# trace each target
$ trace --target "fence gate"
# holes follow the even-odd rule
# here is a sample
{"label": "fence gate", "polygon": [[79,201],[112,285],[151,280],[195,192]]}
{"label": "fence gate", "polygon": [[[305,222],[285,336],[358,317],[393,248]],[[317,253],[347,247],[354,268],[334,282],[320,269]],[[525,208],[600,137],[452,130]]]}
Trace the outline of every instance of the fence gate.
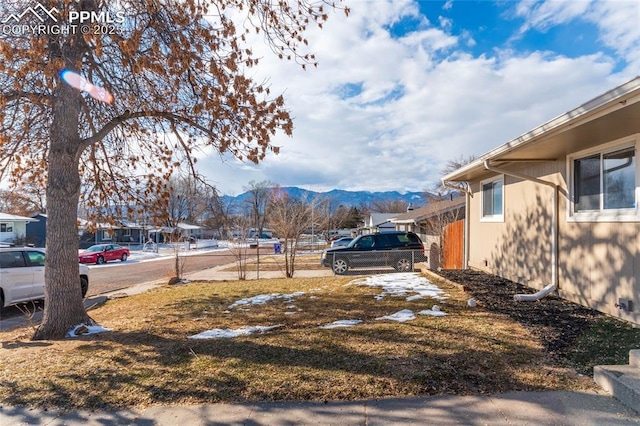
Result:
{"label": "fence gate", "polygon": [[442,269],[463,269],[464,225],[464,220],[460,220],[450,224],[445,227],[443,238],[444,256]]}

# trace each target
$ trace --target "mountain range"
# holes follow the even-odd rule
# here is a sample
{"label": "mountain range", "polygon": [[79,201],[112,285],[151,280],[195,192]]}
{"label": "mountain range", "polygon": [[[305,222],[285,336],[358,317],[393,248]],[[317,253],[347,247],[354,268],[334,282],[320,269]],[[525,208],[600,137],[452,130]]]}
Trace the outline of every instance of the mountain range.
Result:
{"label": "mountain range", "polygon": [[[282,187],[281,190],[285,191],[290,197],[310,200],[317,197],[330,200],[334,206],[338,206],[342,205],[348,207],[372,204],[375,200],[376,202],[401,200],[412,204],[413,207],[420,207],[426,204],[425,192],[406,192],[402,193],[397,191],[372,192],[368,191],[351,191],[335,189],[325,192],[316,192],[297,187]],[[236,204],[243,203],[252,197],[249,191],[235,196],[224,195],[220,197],[225,204],[231,203]]]}

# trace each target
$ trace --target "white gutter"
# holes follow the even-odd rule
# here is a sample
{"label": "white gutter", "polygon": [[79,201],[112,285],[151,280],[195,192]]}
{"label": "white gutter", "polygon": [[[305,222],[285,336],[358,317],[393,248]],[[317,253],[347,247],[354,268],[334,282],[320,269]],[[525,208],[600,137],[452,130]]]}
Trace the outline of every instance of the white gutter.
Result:
{"label": "white gutter", "polygon": [[529,176],[519,173],[498,168],[491,165],[491,160],[485,160],[484,165],[485,169],[501,174],[507,175],[529,181],[548,186],[553,188],[552,199],[551,230],[552,247],[551,258],[551,264],[552,282],[536,293],[532,294],[517,294],[513,296],[516,301],[535,301],[545,297],[558,289],[558,262],[557,258],[558,244],[558,185],[551,182]]}

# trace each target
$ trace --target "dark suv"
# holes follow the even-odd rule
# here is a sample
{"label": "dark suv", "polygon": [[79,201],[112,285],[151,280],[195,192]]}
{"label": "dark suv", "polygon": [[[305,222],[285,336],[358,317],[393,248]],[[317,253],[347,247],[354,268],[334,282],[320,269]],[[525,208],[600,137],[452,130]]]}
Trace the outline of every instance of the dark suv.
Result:
{"label": "dark suv", "polygon": [[324,250],[321,256],[321,264],[325,267],[332,267],[335,274],[345,274],[350,268],[359,267],[393,267],[396,271],[406,272],[413,271],[415,263],[426,261],[423,244],[418,235],[412,232],[392,231],[358,236],[345,247],[332,248]]}

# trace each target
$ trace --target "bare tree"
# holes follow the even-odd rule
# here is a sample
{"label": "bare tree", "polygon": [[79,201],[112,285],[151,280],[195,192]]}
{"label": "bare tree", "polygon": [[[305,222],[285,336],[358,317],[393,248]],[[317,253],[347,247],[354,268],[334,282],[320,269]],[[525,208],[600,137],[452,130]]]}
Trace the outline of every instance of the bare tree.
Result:
{"label": "bare tree", "polygon": [[23,216],[29,216],[37,212],[46,213],[43,200],[38,198],[37,194],[27,193],[26,188],[0,189],[0,211]]}
{"label": "bare tree", "polygon": [[156,199],[154,204],[161,207],[158,213],[163,224],[168,227],[177,230],[178,225],[182,222],[198,223],[208,206],[207,197],[217,198],[217,194],[215,188],[197,179],[190,175],[183,175],[177,174],[172,177],[167,184],[167,196],[160,196],[160,198]]}
{"label": "bare tree", "polygon": [[448,198],[438,200],[433,201],[429,204],[431,207],[433,212],[426,221],[425,231],[427,235],[435,235],[438,239],[439,260],[438,264],[440,265],[443,258],[444,260],[445,234],[448,225],[464,218],[464,208],[465,207]]}
{"label": "bare tree", "polygon": [[[450,197],[450,192],[463,191],[465,188],[465,183],[462,182],[458,183],[450,183],[446,187],[440,180],[424,193],[429,201],[442,199],[445,197]],[[443,167],[441,171],[441,175],[446,175],[458,169],[463,166],[476,160],[476,156],[472,155],[466,156],[462,154],[461,155],[453,159],[448,160]]]}
{"label": "bare tree", "polygon": [[239,215],[234,218],[233,223],[233,235],[230,242],[229,250],[236,260],[235,265],[239,280],[245,280],[247,271],[247,263],[249,255],[249,246],[248,241],[252,222],[250,216],[246,215]]}
{"label": "bare tree", "polygon": [[311,226],[313,218],[314,201],[308,202],[304,200],[292,198],[283,190],[276,188],[271,194],[269,201],[269,225],[278,236],[283,243],[283,252],[285,260],[285,274],[287,278],[293,278],[295,271],[296,248],[301,235]]}
{"label": "bare tree", "polygon": [[265,225],[267,217],[269,205],[269,201],[272,190],[276,185],[269,181],[265,181],[259,182],[251,181],[248,186],[244,188],[248,195],[246,202],[248,206],[256,238],[261,238]]}
{"label": "bare tree", "polygon": [[267,217],[271,192],[275,184],[269,181],[265,181],[259,182],[251,181],[248,186],[244,188],[249,195],[246,201],[251,215],[252,223],[254,227],[253,232],[256,242],[255,246],[256,250],[257,278],[259,278],[260,264],[260,240],[262,237]]}
{"label": "bare tree", "polygon": [[[166,194],[165,182],[180,164],[196,175],[196,153],[203,149],[232,154],[240,159],[258,163],[270,152],[277,153],[280,148],[271,144],[272,136],[279,131],[291,136],[293,125],[282,96],[272,96],[268,86],[245,76],[245,71],[260,62],[245,43],[247,33],[261,33],[276,55],[298,62],[303,67],[316,61],[308,49],[304,35],[309,25],[323,26],[335,4],[323,1],[228,0],[164,2],[153,0],[82,0],[39,0],[38,5],[56,16],[37,24],[48,31],[23,33],[7,32],[0,33],[0,179],[11,174],[13,183],[20,178],[42,182],[42,170],[46,171],[47,240],[48,254],[45,267],[45,309],[42,322],[33,339],[63,338],[74,325],[94,323],[84,309],[78,283],[77,246],[68,243],[77,239],[77,216],[81,187],[88,208],[117,204],[128,209],[156,193]],[[5,1],[0,4],[0,15],[27,18],[24,1]],[[98,17],[110,16],[115,24],[77,25],[78,11]],[[65,26],[79,31],[55,31]]]}
{"label": "bare tree", "polygon": [[370,203],[369,208],[370,212],[383,213],[398,213],[407,211],[409,204],[407,201],[400,199],[382,199],[380,200],[375,200]]}
{"label": "bare tree", "polygon": [[237,207],[233,201],[233,200],[226,202],[215,192],[207,192],[205,199],[206,208],[203,224],[209,228],[215,230],[218,238],[228,239],[232,239],[232,233],[234,213]]}
{"label": "bare tree", "polygon": [[331,231],[347,228],[353,228],[357,227],[357,223],[354,225],[350,219],[350,213],[353,211],[343,205],[334,206],[330,199],[317,199],[316,201],[314,211],[314,221],[318,223],[318,230],[324,234],[326,240],[329,240]]}

